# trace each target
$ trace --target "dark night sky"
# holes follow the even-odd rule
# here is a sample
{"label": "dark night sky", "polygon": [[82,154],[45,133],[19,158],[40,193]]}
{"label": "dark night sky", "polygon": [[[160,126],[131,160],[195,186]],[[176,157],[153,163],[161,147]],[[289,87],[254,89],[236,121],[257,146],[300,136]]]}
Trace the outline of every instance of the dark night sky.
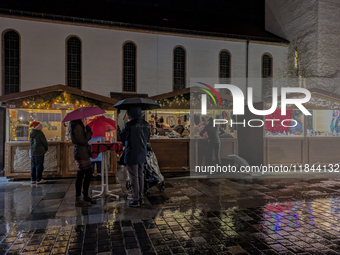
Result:
{"label": "dark night sky", "polygon": [[273,36],[264,30],[265,15],[264,10],[264,0],[158,0],[54,0],[3,0],[0,4],[0,8],[20,10],[85,18],[105,20],[147,25],[195,30],[247,35],[266,36]]}

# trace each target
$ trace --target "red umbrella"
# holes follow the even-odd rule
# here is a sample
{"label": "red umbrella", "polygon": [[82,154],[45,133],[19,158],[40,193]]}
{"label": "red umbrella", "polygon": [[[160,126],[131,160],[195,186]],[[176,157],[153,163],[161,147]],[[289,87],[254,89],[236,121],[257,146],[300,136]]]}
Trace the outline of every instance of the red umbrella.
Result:
{"label": "red umbrella", "polygon": [[82,107],[67,114],[65,118],[64,118],[62,122],[64,123],[65,122],[79,119],[83,119],[89,117],[98,115],[106,113],[105,112],[105,111],[98,107]]}
{"label": "red umbrella", "polygon": [[106,122],[114,127],[115,128],[110,130],[116,130],[116,121],[113,120],[109,118],[107,118],[104,116],[98,116],[100,117],[96,117],[94,118],[98,119],[102,121],[105,121]]}
{"label": "red umbrella", "polygon": [[100,117],[92,119],[88,124],[89,127],[91,127],[93,133],[92,137],[105,137],[105,132],[111,130],[113,131],[116,130],[116,123],[115,121],[104,117],[105,116],[100,116]]}

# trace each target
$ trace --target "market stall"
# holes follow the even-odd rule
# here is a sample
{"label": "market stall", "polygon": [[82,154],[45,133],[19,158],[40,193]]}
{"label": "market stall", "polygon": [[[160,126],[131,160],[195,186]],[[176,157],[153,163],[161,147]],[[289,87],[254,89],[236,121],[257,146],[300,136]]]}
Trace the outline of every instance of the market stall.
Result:
{"label": "market stall", "polygon": [[[2,96],[1,95],[0,102],[6,102],[6,132],[5,155],[5,176],[13,178],[30,178],[29,136],[30,130],[29,125],[34,121],[42,122],[43,130],[49,145],[49,149],[45,156],[43,178],[50,177],[70,177],[76,175],[76,166],[74,161],[73,152],[74,147],[70,139],[68,131],[68,127],[63,125],[62,121],[66,114],[78,108],[85,106],[98,106],[106,111],[105,116],[111,119],[117,118],[116,110],[113,107],[117,100],[95,94],[63,85],[56,85]],[[116,171],[116,165],[117,157],[113,151],[110,155],[111,168],[109,173],[113,175]]]}
{"label": "market stall", "polygon": [[[271,115],[266,116],[266,119],[278,119],[281,121],[285,119],[294,119],[298,122],[295,128],[283,127],[277,122],[273,127],[268,121],[264,130],[263,146],[264,150],[263,164],[281,164],[285,165],[308,164],[311,166],[314,164],[319,165],[336,164],[340,162],[340,144],[340,95],[317,89],[310,89],[312,97],[310,101],[303,105],[313,114],[310,116],[304,116],[301,111],[294,108],[289,109],[286,116],[281,116],[280,109],[277,110]],[[289,98],[296,98],[300,95],[290,94]]]}
{"label": "market stall", "polygon": [[[199,102],[193,107],[193,103],[196,99],[197,103],[203,91],[198,88],[194,87],[150,97],[161,105],[161,109],[154,110],[146,112],[145,118],[151,126],[152,138],[151,136],[150,143],[157,157],[161,171],[163,172],[190,171],[190,159],[195,160],[194,165],[205,163],[199,160],[203,158],[199,149],[203,144],[207,143],[207,136],[200,137],[199,133],[200,129],[205,121],[210,117],[227,118],[233,118],[231,104],[232,100],[231,96],[221,93],[219,93],[223,101],[228,103],[224,104],[224,107],[217,107],[208,111],[206,115],[202,115]],[[221,138],[221,157],[223,162],[230,161],[228,155],[238,153],[237,131],[231,128],[227,125],[224,125],[225,133]]]}

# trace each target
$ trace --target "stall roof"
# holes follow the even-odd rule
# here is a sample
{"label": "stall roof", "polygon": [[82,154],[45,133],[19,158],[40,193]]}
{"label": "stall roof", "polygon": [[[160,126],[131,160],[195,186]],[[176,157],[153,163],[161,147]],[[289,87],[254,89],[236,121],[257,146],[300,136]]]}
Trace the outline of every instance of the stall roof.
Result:
{"label": "stall roof", "polygon": [[[331,110],[340,109],[340,95],[335,93],[316,88],[311,88],[309,90],[311,94],[311,98],[309,102],[305,103],[304,105],[306,108],[311,110],[316,109],[329,109]],[[295,98],[304,97],[302,94],[298,93],[291,93],[287,95],[287,98]],[[265,100],[265,103],[270,104],[271,104],[272,100],[271,96]],[[290,106],[286,107],[291,109],[296,108],[295,106],[289,107]],[[278,99],[279,103],[281,100],[281,95]]]}
{"label": "stall roof", "polygon": [[111,99],[112,98],[119,100],[122,100],[128,98],[133,98],[137,97],[144,98],[148,98],[148,94],[129,93],[110,92]]}
{"label": "stall roof", "polygon": [[[197,92],[204,93],[196,86],[193,87],[185,88],[181,90],[178,90],[170,92],[157,95],[151,97],[149,98],[156,101],[158,100],[175,97],[175,96],[187,94],[191,92]],[[233,97],[230,95],[220,92],[219,91],[219,96],[224,99],[227,100],[233,100]]]}
{"label": "stall roof", "polygon": [[90,92],[89,92],[75,88],[60,84],[56,85],[54,85],[41,88],[34,89],[20,92],[7,95],[0,96],[0,102],[6,102],[23,99],[29,97],[46,94],[48,93],[64,91],[68,93],[73,94],[84,97],[99,101],[113,106],[113,105],[117,103],[119,101],[116,99],[107,97]]}

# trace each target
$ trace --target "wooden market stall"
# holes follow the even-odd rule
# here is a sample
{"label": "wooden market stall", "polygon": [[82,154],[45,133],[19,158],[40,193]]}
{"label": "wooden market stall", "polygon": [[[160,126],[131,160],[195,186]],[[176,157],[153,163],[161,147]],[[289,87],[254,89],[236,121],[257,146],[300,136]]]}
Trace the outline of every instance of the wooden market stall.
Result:
{"label": "wooden market stall", "polygon": [[[340,95],[315,88],[310,90],[312,97],[310,101],[303,105],[313,114],[310,116],[302,115],[302,132],[296,131],[294,135],[291,130],[280,127],[269,127],[267,122],[267,126],[263,132],[263,163],[267,165],[270,164],[281,164],[285,165],[308,164],[311,166],[316,163],[319,165],[336,164],[340,162],[340,111]],[[287,114],[283,119],[295,118],[300,112],[295,108],[288,107]],[[280,108],[275,113],[265,117],[268,119],[282,119],[283,116],[280,116]],[[300,95],[290,93],[289,98],[298,98]]]}
{"label": "wooden market stall", "polygon": [[[229,102],[224,107],[218,106],[213,110],[208,110],[208,114],[204,116],[201,115],[200,98],[192,98],[196,95],[200,96],[204,92],[196,86],[151,97],[150,98],[156,101],[161,105],[161,109],[147,111],[145,118],[151,124],[152,133],[157,133],[150,139],[150,143],[157,157],[160,168],[162,172],[183,172],[190,171],[190,166],[198,165],[204,163],[201,159],[203,158],[199,149],[207,143],[207,139],[203,137],[199,136],[198,126],[202,117],[206,118],[211,117],[215,118],[223,113],[231,119],[232,113],[232,96],[222,93],[218,93],[224,102]],[[237,131],[225,125],[226,131],[225,136],[221,138],[221,159],[224,164],[232,162],[228,155],[238,153],[238,148]],[[157,120],[159,125],[164,126],[164,133],[162,134],[163,130],[156,127]],[[176,132],[180,125],[182,130],[180,133]],[[194,159],[195,162],[190,162],[190,159]],[[193,106],[196,99],[197,103]]]}
{"label": "wooden market stall", "polygon": [[[75,176],[77,172],[73,154],[74,147],[70,139],[67,126],[65,127],[61,122],[68,112],[84,106],[98,106],[106,111],[105,116],[113,119],[117,118],[116,109],[112,107],[118,100],[62,85],[55,85],[47,87],[1,96],[0,102],[6,102],[6,134],[4,168],[6,177],[15,178],[30,178],[29,135],[30,130],[29,125],[34,121],[38,121],[42,122],[43,130],[49,145],[49,149],[45,156],[43,178],[54,177],[68,177]],[[113,151],[110,157],[111,167],[110,174],[115,174],[117,157]]]}

